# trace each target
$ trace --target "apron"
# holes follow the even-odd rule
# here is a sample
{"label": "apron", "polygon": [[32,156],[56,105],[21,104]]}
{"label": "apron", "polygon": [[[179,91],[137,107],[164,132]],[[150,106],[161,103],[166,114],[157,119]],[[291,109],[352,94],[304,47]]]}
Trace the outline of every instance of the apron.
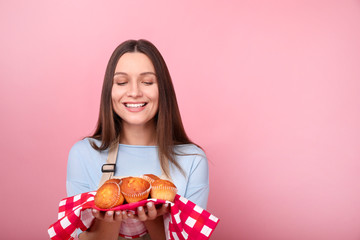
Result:
{"label": "apron", "polygon": [[[139,238],[133,238],[131,239],[140,240],[151,240],[150,236],[148,235],[150,234],[147,234]],[[118,240],[128,240],[130,239],[126,238],[120,236],[119,235]]]}
{"label": "apron", "polygon": [[[119,146],[118,142],[115,143],[117,144],[113,144],[109,147],[109,151],[107,160],[106,164],[103,164],[101,171],[103,172],[99,185],[100,187],[103,183],[111,178],[122,178],[124,177],[120,177],[114,176],[115,169],[118,150]],[[125,225],[127,225],[127,223],[131,222],[131,226],[135,226],[135,228],[133,228],[138,230],[132,234],[137,235],[141,235],[147,232],[146,228],[143,222],[142,222],[138,220],[131,219],[127,219],[123,221],[126,223],[122,224],[120,229],[119,236],[118,240],[130,239],[147,240],[151,240],[151,239],[148,233],[140,237],[134,238],[125,238],[125,236],[128,236],[128,229],[122,227]],[[167,177],[164,172],[162,168],[161,167],[162,174],[159,178],[170,180],[170,181],[173,179]],[[165,229],[168,229],[168,220],[165,220],[167,218],[164,214],[164,217]],[[165,231],[166,236],[167,234],[167,231]],[[168,236],[165,238],[168,239]]]}

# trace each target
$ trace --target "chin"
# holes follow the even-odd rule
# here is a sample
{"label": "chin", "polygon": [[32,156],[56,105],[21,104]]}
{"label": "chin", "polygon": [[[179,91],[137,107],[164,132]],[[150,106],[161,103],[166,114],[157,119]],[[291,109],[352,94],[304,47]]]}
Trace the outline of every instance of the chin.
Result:
{"label": "chin", "polygon": [[144,126],[148,125],[151,121],[152,120],[146,120],[148,121],[142,120],[123,120],[126,125],[129,126]]}

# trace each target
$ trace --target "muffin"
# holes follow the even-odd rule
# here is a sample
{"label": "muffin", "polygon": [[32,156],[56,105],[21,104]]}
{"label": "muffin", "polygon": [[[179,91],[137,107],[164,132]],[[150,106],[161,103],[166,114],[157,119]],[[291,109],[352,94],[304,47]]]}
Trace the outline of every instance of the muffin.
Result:
{"label": "muffin", "polygon": [[146,180],[152,184],[155,180],[159,180],[160,178],[157,176],[153,174],[145,174],[140,177]]}
{"label": "muffin", "polygon": [[113,178],[111,179],[110,179],[104,182],[105,183],[109,183],[113,182],[120,185],[121,180],[117,178]]}
{"label": "muffin", "polygon": [[96,206],[102,209],[109,209],[120,205],[124,202],[124,198],[120,190],[120,179],[111,179],[109,180],[108,180],[98,189],[94,199],[94,202]]}
{"label": "muffin", "polygon": [[161,199],[164,200],[173,202],[177,192],[177,189],[175,185],[171,182],[167,180],[159,179],[160,180],[156,180],[152,183],[151,194],[151,198]]}
{"label": "muffin", "polygon": [[146,180],[142,178],[138,177],[125,177],[127,178],[123,178],[120,186],[121,188],[121,192],[124,196],[125,200],[129,203],[132,203],[147,199],[149,195],[151,186],[149,182]]}

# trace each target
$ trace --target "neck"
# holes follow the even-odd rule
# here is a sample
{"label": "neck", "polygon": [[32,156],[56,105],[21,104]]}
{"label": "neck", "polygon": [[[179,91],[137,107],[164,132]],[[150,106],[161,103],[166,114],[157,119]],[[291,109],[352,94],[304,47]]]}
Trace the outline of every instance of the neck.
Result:
{"label": "neck", "polygon": [[121,144],[134,145],[140,145],[149,146],[156,145],[156,130],[154,121],[151,121],[145,125],[129,125],[123,122],[122,127],[120,142]]}

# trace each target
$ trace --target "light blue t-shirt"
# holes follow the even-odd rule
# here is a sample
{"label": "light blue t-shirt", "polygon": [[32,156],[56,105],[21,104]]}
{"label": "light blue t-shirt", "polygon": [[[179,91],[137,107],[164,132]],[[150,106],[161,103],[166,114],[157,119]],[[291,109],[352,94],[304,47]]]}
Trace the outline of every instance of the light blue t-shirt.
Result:
{"label": "light blue t-shirt", "polygon": [[[170,163],[170,174],[172,179],[178,190],[178,194],[184,197],[205,209],[207,204],[209,189],[209,179],[208,162],[205,153],[199,148],[192,144],[175,145],[175,152],[183,155],[176,155],[176,160],[184,171],[185,176],[174,166]],[[107,161],[108,149],[100,152],[92,148],[89,141],[94,141],[99,146],[100,142],[93,139],[87,138],[74,144],[70,151],[68,160],[66,185],[67,189],[67,195],[72,196],[81,193],[97,190],[102,174],[101,170],[102,166]],[[152,174],[160,176],[161,172],[157,146],[144,146],[119,144],[119,148],[116,165],[115,176],[139,176],[143,174]]]}

